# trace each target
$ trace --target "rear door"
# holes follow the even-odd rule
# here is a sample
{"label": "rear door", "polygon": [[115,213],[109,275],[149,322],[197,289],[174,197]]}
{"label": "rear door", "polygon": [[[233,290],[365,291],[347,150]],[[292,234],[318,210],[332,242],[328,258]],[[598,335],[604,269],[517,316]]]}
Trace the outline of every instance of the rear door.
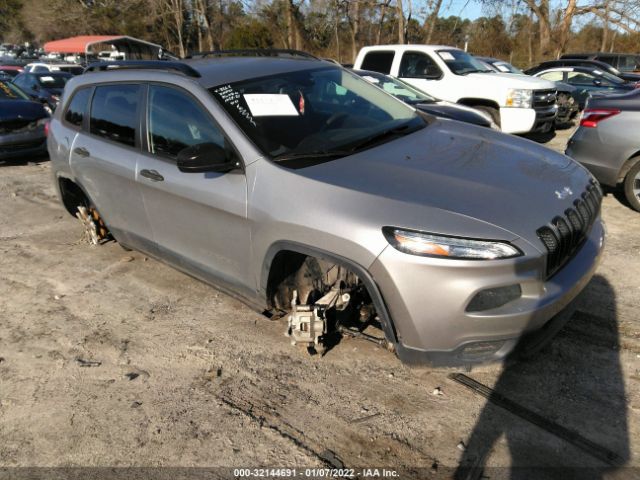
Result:
{"label": "rear door", "polygon": [[144,88],[139,84],[116,83],[96,86],[93,91],[91,105],[86,119],[71,148],[70,160],[71,168],[78,182],[84,189],[111,231],[118,240],[132,247],[147,251],[153,251],[153,236],[145,211],[140,190],[136,182],[137,163],[142,159],[140,151],[140,111]]}
{"label": "rear door", "polygon": [[223,173],[184,173],[178,170],[176,163],[178,153],[186,147],[204,143],[215,143],[231,152],[233,148],[212,116],[194,96],[181,88],[160,84],[149,84],[147,97],[146,120],[147,133],[145,139],[147,153],[138,165],[137,178],[141,189],[156,243],[162,255],[177,266],[205,280],[220,282],[241,293],[255,293],[255,285],[251,286],[249,270],[250,260],[250,230],[247,218],[247,182],[243,171]]}

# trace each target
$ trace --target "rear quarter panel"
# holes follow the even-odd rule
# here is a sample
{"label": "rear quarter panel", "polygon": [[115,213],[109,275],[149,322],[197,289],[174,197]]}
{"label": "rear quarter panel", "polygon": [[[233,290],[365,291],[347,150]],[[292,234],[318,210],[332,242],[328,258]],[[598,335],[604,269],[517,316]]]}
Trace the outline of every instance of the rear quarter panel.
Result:
{"label": "rear quarter panel", "polygon": [[640,150],[640,139],[637,134],[640,124],[640,111],[624,111],[619,114],[601,121],[596,128],[590,128],[580,127],[569,142],[567,153],[588,168],[602,184],[614,187],[618,182],[621,170],[627,161],[638,154]]}

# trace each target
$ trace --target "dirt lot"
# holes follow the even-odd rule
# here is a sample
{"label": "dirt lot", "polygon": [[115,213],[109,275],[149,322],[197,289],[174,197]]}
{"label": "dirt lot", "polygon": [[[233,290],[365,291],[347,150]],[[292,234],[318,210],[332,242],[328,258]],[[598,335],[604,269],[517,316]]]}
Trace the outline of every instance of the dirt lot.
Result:
{"label": "dirt lot", "polygon": [[[81,242],[81,226],[62,209],[54,195],[48,161],[0,164],[0,467],[121,466],[156,467],[384,467],[401,469],[403,478],[449,478],[460,461],[475,466],[486,464],[485,478],[570,477],[558,471],[509,471],[508,466],[579,467],[574,478],[630,478],[640,472],[623,466],[640,466],[640,217],[609,194],[602,209],[609,231],[605,259],[579,302],[578,311],[554,342],[529,362],[477,368],[465,374],[496,390],[532,413],[513,414],[447,377],[454,371],[404,367],[393,354],[361,340],[345,339],[322,359],[290,346],[284,335],[284,321],[271,321],[214,289],[138,253],[124,251],[115,243],[93,248]],[[550,145],[562,149],[569,135],[565,130]],[[21,470],[0,470],[0,475],[17,479]],[[226,476],[233,472],[215,469],[211,475]],[[156,479],[164,470],[153,470]]]}

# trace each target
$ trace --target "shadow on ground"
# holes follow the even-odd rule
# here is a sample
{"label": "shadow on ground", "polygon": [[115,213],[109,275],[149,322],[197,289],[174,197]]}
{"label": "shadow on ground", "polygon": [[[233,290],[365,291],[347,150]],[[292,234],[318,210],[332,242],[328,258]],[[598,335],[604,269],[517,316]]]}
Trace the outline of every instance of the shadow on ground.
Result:
{"label": "shadow on ground", "polygon": [[[630,453],[625,392],[620,359],[620,346],[614,289],[604,277],[596,275],[577,302],[577,310],[555,339],[529,361],[508,361],[494,387],[494,392],[484,407],[470,436],[461,462],[455,475],[455,479],[482,478],[541,479],[545,478],[580,479],[597,479],[616,471],[629,460]],[[503,395],[565,430],[565,436],[533,424],[532,421],[498,406]],[[506,448],[510,460],[511,468],[486,468],[497,463],[489,461],[496,449]],[[566,431],[577,434],[575,438],[567,437]],[[628,479],[631,471],[621,472]]]}

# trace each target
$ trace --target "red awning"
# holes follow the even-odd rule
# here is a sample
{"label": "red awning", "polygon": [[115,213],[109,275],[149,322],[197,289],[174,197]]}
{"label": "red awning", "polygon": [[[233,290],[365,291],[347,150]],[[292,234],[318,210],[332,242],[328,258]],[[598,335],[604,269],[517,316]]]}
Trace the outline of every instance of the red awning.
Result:
{"label": "red awning", "polygon": [[79,36],[48,42],[44,44],[44,48],[45,52],[70,53],[78,54],[87,52],[87,46],[92,44],[111,41],[123,38],[127,38],[122,36]]}

